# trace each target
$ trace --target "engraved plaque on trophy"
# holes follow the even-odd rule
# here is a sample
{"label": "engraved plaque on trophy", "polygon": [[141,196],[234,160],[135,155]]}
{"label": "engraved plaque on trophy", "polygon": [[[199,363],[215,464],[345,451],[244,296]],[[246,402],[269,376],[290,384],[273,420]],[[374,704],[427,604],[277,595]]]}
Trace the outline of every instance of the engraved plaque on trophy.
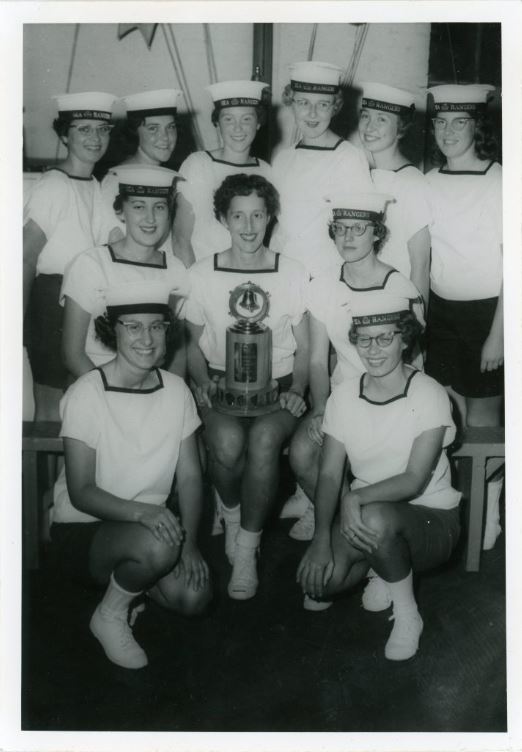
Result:
{"label": "engraved plaque on trophy", "polygon": [[214,406],[218,411],[239,416],[256,416],[279,409],[278,383],[272,379],[272,346],[271,329],[261,322],[268,316],[269,305],[268,294],[257,285],[247,282],[238,286],[231,292],[229,302],[229,312],[237,321],[226,330],[226,374],[219,381],[216,395],[214,399]]}

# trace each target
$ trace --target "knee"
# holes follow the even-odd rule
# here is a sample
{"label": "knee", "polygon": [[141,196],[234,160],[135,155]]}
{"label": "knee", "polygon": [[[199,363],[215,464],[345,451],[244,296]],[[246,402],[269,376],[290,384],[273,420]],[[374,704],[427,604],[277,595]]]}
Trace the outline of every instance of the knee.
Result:
{"label": "knee", "polygon": [[278,457],[285,436],[272,424],[263,423],[258,425],[254,425],[250,431],[248,449],[249,458],[259,459],[272,458]]}
{"label": "knee", "polygon": [[163,588],[164,604],[166,608],[187,617],[199,616],[205,613],[209,607],[213,597],[213,590],[209,581],[201,589],[195,590],[190,586],[181,588],[173,587],[170,593]]}
{"label": "knee", "polygon": [[294,436],[290,445],[289,454],[289,461],[292,469],[296,475],[303,475],[309,472],[311,468],[315,466],[318,460],[319,448],[308,436],[306,430],[299,430]]}
{"label": "knee", "polygon": [[391,503],[372,503],[363,507],[361,511],[362,522],[376,532],[380,541],[384,541],[397,535],[399,531],[399,518],[396,511]]}
{"label": "knee", "polygon": [[137,552],[138,556],[153,578],[158,579],[171,570],[175,565],[179,557],[180,549],[176,546],[171,546],[163,541],[158,541],[150,532],[142,547],[142,550]]}
{"label": "knee", "polygon": [[209,448],[211,456],[214,460],[224,467],[232,469],[237,463],[243,453],[245,441],[243,430],[238,426],[227,426],[215,431],[208,437],[209,441]]}

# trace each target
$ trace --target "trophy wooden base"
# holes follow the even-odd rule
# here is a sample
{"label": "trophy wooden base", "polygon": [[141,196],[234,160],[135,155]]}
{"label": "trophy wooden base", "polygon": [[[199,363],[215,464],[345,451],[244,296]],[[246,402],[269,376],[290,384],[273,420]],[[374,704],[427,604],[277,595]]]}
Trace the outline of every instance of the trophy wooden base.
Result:
{"label": "trophy wooden base", "polygon": [[240,417],[253,417],[273,412],[279,409],[279,389],[277,381],[273,380],[264,388],[253,390],[247,386],[242,389],[226,388],[225,376],[219,379],[216,395],[213,400],[213,407],[219,412]]}

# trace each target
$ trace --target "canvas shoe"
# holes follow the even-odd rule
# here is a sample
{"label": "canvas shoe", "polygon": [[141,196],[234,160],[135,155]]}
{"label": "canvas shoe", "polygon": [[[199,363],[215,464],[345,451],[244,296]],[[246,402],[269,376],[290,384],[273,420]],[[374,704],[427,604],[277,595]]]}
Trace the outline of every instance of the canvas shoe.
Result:
{"label": "canvas shoe", "polygon": [[423,621],[417,610],[407,610],[389,617],[394,620],[394,625],[385,647],[385,657],[390,660],[400,661],[409,659],[415,655],[418,649],[419,641],[423,628]]}
{"label": "canvas shoe", "polygon": [[133,637],[132,630],[127,621],[127,614],[107,611],[98,605],[91,618],[89,627],[92,633],[100,643],[108,659],[121,667],[129,669],[139,669],[144,667],[149,663],[146,654]]}
{"label": "canvas shoe", "polygon": [[283,506],[279,515],[279,519],[296,518],[300,518],[305,514],[310,504],[310,500],[301,487],[297,484],[296,491],[288,498]]}
{"label": "canvas shoe", "polygon": [[320,612],[329,609],[332,605],[332,601],[316,600],[305,594],[303,604],[303,608],[308,611],[316,612]]}
{"label": "canvas shoe", "polygon": [[371,569],[368,574],[368,582],[362,595],[362,605],[365,610],[372,612],[378,612],[389,608],[392,602],[391,597],[387,583],[383,580]]}
{"label": "canvas shoe", "polygon": [[231,599],[246,600],[255,596],[258,587],[257,562],[258,548],[244,546],[236,543],[235,553],[231,578],[228,585],[228,593]]}
{"label": "canvas shoe", "polygon": [[290,529],[288,535],[295,540],[304,541],[312,540],[315,532],[315,520],[314,507],[312,503],[308,502],[309,505],[305,513]]}

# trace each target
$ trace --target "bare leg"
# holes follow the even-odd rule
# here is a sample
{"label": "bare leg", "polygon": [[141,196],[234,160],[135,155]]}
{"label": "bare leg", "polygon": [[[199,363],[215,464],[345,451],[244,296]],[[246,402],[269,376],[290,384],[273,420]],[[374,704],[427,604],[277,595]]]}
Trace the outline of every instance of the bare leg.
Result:
{"label": "bare leg", "polygon": [[235,507],[239,503],[241,494],[241,480],[245,464],[246,433],[240,419],[222,414],[212,409],[203,409],[202,416],[205,426],[205,439],[208,449],[208,469],[213,482],[224,504],[229,507]]}
{"label": "bare leg", "polygon": [[309,438],[308,432],[309,418],[305,418],[299,425],[292,439],[289,455],[290,464],[298,483],[305,492],[311,501],[313,501],[318,474],[321,447]]}
{"label": "bare leg", "polygon": [[59,406],[60,401],[63,395],[63,390],[39,384],[35,382],[33,386],[34,399],[35,403],[35,413],[34,420],[39,422],[52,421],[56,422],[60,421]]}

